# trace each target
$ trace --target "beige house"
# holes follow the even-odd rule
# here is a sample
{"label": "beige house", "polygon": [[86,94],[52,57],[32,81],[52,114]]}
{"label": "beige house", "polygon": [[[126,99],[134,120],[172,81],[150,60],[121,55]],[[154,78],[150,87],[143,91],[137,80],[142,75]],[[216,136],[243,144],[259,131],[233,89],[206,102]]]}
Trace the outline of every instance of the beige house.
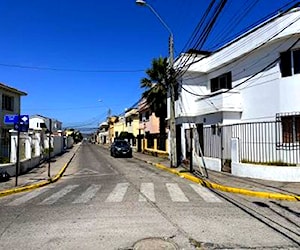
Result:
{"label": "beige house", "polygon": [[110,116],[112,117],[108,117],[108,138],[110,143],[112,143],[114,141],[115,135],[115,123],[117,122],[118,118],[117,116]]}

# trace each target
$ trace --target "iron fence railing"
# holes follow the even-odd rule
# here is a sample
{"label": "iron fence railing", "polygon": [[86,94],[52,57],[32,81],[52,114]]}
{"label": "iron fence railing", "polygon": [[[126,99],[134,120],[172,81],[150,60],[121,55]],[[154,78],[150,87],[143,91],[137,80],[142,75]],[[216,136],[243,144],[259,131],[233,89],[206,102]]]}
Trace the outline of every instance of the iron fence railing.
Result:
{"label": "iron fence railing", "polygon": [[292,131],[298,131],[299,128],[278,120],[276,121],[235,124],[234,125],[216,126],[205,127],[203,130],[203,148],[204,156],[218,158],[225,160],[231,160],[231,138],[238,138],[239,142],[239,155],[242,162],[283,165],[288,164],[300,164],[300,143],[299,136],[294,137]]}

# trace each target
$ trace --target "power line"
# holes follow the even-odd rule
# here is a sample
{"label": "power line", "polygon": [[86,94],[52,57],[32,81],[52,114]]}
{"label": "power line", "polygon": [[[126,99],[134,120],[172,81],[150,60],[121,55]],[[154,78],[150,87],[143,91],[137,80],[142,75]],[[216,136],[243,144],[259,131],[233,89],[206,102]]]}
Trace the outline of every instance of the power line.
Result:
{"label": "power line", "polygon": [[[186,58],[186,59],[179,58],[179,62],[180,68],[177,69],[177,72],[176,77],[180,77],[185,74],[185,73],[189,68],[192,65],[202,60],[208,56],[205,56],[200,59],[196,59],[197,56],[193,53],[190,53]],[[299,6],[299,2],[295,0],[291,1],[287,4],[261,19],[257,22],[249,26],[245,29],[244,29],[242,33],[244,34],[245,32],[245,30],[249,30],[249,29],[254,27],[263,21],[266,20],[272,16],[274,16],[275,13],[279,13],[278,16],[282,16],[285,13],[293,8]],[[192,60],[192,62],[190,62],[192,57],[194,57]],[[201,37],[197,40],[200,41]],[[237,37],[237,34],[234,36]],[[212,49],[217,47],[215,46]],[[248,13],[247,11],[246,15]],[[241,33],[242,32],[238,33],[241,34]],[[219,44],[218,44],[219,46],[221,45]],[[219,50],[223,48],[218,49]]]}
{"label": "power line", "polygon": [[14,64],[10,64],[0,63],[0,66],[14,68],[28,69],[39,70],[53,71],[70,72],[89,73],[127,73],[142,72],[146,71],[143,69],[129,70],[125,69],[123,70],[119,69],[115,70],[110,69],[106,70],[94,70],[86,69],[88,70],[80,69],[76,69],[58,68],[46,67],[34,66],[30,66]]}

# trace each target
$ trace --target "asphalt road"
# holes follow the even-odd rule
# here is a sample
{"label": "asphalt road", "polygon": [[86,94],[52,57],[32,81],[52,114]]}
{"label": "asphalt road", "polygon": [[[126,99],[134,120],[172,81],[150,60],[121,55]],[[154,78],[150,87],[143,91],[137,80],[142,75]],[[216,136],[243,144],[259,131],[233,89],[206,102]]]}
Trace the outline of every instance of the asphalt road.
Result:
{"label": "asphalt road", "polygon": [[[83,143],[62,178],[57,182],[46,187],[5,197],[0,199],[0,249],[135,249],[135,243],[148,238],[158,239],[176,244],[179,249],[195,249],[200,246],[204,249],[245,249],[249,248],[266,249],[298,249],[300,245],[300,204],[293,202],[283,202],[262,200],[225,193],[214,192],[189,181],[158,169],[151,165],[132,158],[112,158],[109,154],[108,150],[93,144]],[[145,242],[143,249],[153,249],[153,241]]]}

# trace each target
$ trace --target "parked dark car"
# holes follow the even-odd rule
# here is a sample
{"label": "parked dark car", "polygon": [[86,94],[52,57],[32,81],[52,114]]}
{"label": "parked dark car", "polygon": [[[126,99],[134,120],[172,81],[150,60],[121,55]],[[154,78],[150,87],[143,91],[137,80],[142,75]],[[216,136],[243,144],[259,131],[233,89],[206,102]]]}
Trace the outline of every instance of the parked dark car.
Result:
{"label": "parked dark car", "polygon": [[132,157],[132,149],[130,143],[125,140],[121,139],[116,139],[112,144],[110,148],[110,152],[111,156],[116,157]]}

